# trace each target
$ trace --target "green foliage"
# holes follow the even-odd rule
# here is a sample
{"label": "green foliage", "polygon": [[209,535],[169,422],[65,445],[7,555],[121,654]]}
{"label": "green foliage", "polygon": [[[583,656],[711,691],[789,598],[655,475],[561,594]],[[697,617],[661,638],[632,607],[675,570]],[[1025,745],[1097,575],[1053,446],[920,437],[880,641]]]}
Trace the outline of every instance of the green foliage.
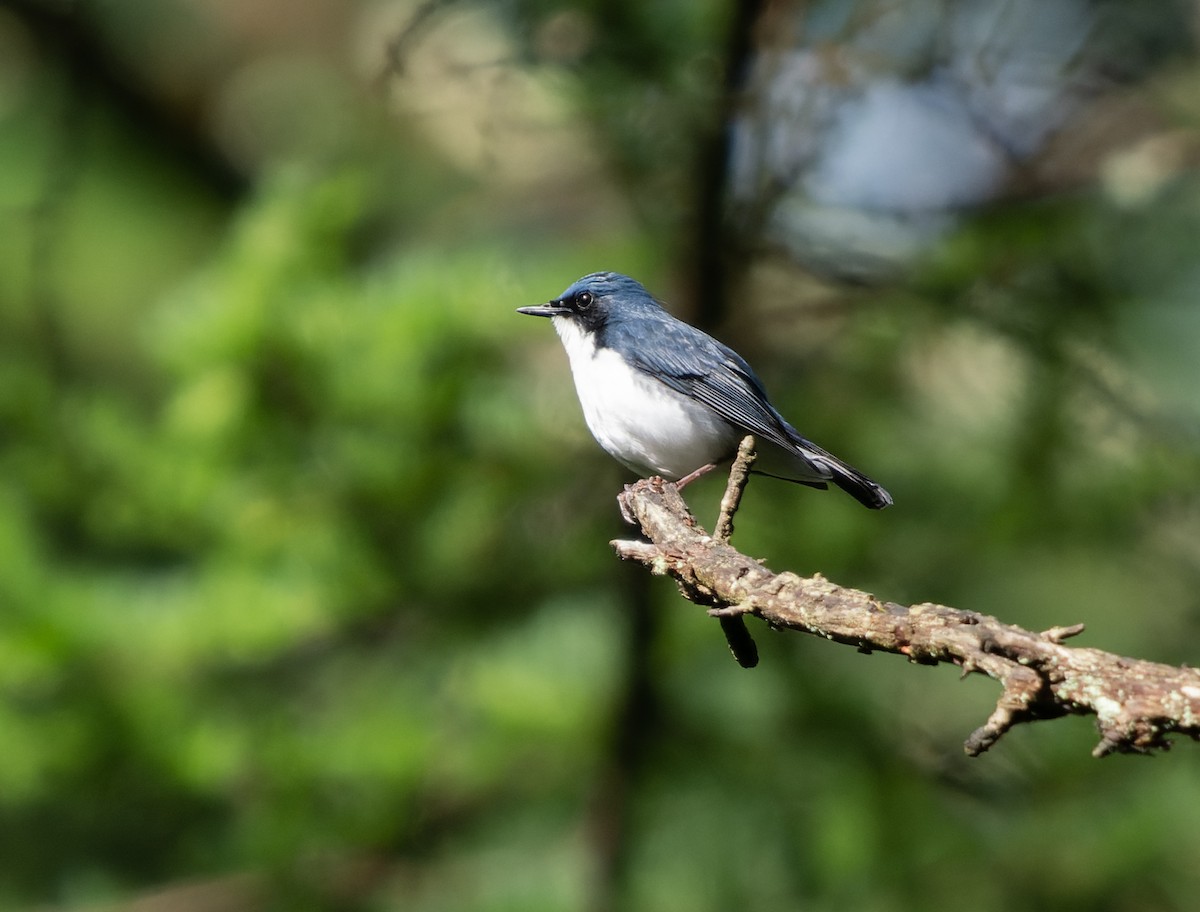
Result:
{"label": "green foliage", "polygon": [[[715,626],[665,584],[615,563],[606,541],[623,533],[613,499],[624,477],[588,438],[551,328],[513,314],[595,267],[627,270],[671,298],[663,251],[677,248],[693,132],[704,124],[722,13],[716,4],[498,5],[492,18],[526,39],[513,65],[567,110],[557,128],[620,159],[610,172],[587,163],[547,188],[448,164],[402,113],[395,134],[325,66],[311,65],[303,85],[321,100],[308,124],[296,99],[250,173],[247,195],[231,200],[149,142],[101,97],[78,149],[57,133],[69,87],[51,60],[30,70],[40,100],[5,110],[0,268],[0,906],[92,908],[187,882],[250,876],[268,908],[439,909],[631,909],[1190,909],[1200,888],[1197,756],[1192,744],[1154,762],[1088,759],[1093,733],[1077,719],[1017,730],[983,759],[967,761],[958,746],[996,698],[989,684],[758,628],[762,665],[747,673],[730,661]],[[1171,662],[1195,662],[1200,521],[1196,492],[1194,237],[1200,202],[1194,177],[1130,207],[1098,194],[983,215],[947,241],[906,288],[837,295],[834,328],[796,299],[738,298],[738,344],[803,430],[887,483],[898,503],[879,515],[840,497],[754,479],[739,517],[736,544],[779,568],[816,572],[900,601],[938,600],[1035,627],[1086,621],[1089,645]],[[539,29],[562,13],[580,16],[590,42],[570,60],[537,52]],[[709,478],[687,493],[702,521],[712,522],[721,481]],[[649,681],[630,677],[642,647]]]}

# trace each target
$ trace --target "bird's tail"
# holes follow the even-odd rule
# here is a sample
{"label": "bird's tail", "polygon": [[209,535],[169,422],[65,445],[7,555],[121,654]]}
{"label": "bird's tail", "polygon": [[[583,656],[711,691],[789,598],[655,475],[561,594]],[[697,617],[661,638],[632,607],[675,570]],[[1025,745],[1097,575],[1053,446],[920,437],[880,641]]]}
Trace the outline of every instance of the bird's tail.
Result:
{"label": "bird's tail", "polygon": [[833,474],[831,481],[856,499],[865,506],[872,509],[882,509],[892,504],[893,499],[887,490],[851,466],[839,460],[835,460],[828,464]]}
{"label": "bird's tail", "polygon": [[873,509],[882,509],[892,504],[893,500],[888,491],[855,468],[801,436],[788,426],[792,432],[795,444],[805,460],[817,468],[823,470],[822,474],[831,482],[852,496],[866,507]]}

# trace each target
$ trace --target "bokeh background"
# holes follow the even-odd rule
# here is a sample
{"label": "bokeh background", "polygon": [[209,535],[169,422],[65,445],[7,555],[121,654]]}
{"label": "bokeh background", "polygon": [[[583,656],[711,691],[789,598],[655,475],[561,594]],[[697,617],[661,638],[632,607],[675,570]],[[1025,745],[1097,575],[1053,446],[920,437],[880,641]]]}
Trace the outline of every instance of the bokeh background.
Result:
{"label": "bokeh background", "polygon": [[[937,601],[1035,628],[1086,622],[1083,644],[1170,663],[1200,662],[1200,10],[1192,0],[756,0],[362,0],[5,0],[0,22],[0,908],[50,910],[910,910],[1194,910],[1200,891],[1200,746],[1184,743],[1167,756],[1089,758],[1097,734],[1083,718],[1021,727],[978,760],[961,750],[998,695],[993,683],[756,627],[763,662],[750,672],[732,662],[715,624],[665,583],[614,559],[607,541],[624,535],[614,497],[627,477],[587,436],[552,328],[513,314],[598,268],[625,271],[748,356],[796,425],[888,486],[897,505],[876,514],[845,498],[761,479],[750,484],[734,543],[781,569],[818,573],[897,601]],[[701,521],[714,519],[721,479],[688,490]]]}

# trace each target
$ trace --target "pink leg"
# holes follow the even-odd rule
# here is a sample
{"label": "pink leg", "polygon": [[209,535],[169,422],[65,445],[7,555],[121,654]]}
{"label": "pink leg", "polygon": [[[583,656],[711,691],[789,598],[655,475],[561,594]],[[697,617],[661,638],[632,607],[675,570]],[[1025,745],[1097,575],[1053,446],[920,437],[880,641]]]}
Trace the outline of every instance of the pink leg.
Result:
{"label": "pink leg", "polygon": [[716,468],[716,463],[709,463],[700,467],[686,475],[674,483],[677,490],[681,490],[687,485],[701,477]]}

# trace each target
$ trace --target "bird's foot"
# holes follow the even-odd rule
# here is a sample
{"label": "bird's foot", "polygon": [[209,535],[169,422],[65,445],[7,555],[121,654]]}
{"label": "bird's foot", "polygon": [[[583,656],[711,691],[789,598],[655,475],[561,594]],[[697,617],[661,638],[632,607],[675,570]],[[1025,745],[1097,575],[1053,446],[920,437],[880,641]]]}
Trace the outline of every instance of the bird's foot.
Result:
{"label": "bird's foot", "polygon": [[617,497],[621,516],[627,524],[637,526],[638,522],[631,510],[629,505],[628,496],[633,486],[628,484],[624,486],[624,492]]}

